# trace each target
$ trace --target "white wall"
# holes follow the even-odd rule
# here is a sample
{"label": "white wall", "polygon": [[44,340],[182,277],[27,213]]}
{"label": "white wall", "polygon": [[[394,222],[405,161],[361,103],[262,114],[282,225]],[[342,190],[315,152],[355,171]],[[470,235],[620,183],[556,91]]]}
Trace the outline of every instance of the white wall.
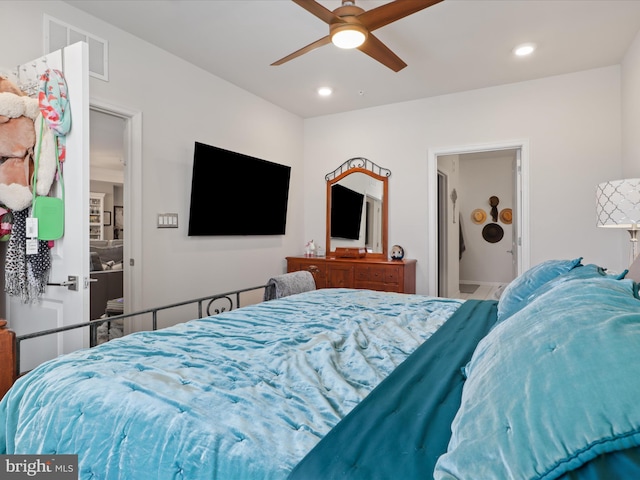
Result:
{"label": "white wall", "polygon": [[[91,97],[129,110],[142,111],[143,136],[142,141],[143,171],[142,188],[142,223],[143,259],[137,259],[138,268],[142,268],[142,306],[154,306],[203,295],[266,283],[269,277],[285,272],[285,256],[301,252],[303,245],[303,187],[304,171],[302,157],[303,124],[300,118],[112,26],[59,1],[3,1],[0,10],[0,69],[8,69],[43,55],[42,13],[45,13],[109,41],[109,83],[91,78]],[[193,149],[195,140],[290,166],[292,174],[286,235],[269,237],[188,238],[187,231]],[[163,212],[178,212],[180,219],[178,229],[156,229],[156,215]],[[211,178],[212,185],[223,182],[223,178]]]}
{"label": "white wall", "polygon": [[[507,283],[513,279],[513,258],[511,254],[512,247],[513,225],[503,223],[499,218],[495,222],[491,215],[490,196],[496,196],[500,200],[497,209],[498,214],[505,208],[513,209],[514,185],[512,169],[513,154],[505,156],[497,154],[491,158],[470,158],[466,155],[461,156],[459,165],[460,172],[459,205],[466,249],[460,261],[460,281],[470,283]],[[483,228],[490,223],[496,223],[503,229],[504,235],[500,241],[493,243],[487,242],[482,235]],[[487,220],[481,224],[474,223],[471,219],[471,212],[477,208],[481,208],[487,213]]]}
{"label": "white wall", "polygon": [[[622,155],[623,159],[622,174],[619,178],[635,178],[640,177],[640,138],[638,132],[640,132],[640,33],[638,33],[625,55],[622,62]],[[617,179],[613,177],[605,180]]]}
{"label": "white wall", "polygon": [[[0,19],[0,68],[17,65],[42,54],[42,16],[44,12],[110,41],[110,82],[91,79],[91,97],[143,113],[142,237],[144,242],[142,300],[146,306],[220,290],[264,282],[269,276],[284,271],[284,256],[301,253],[305,240],[325,238],[325,175],[349,158],[363,156],[392,171],[389,187],[389,245],[404,245],[407,257],[418,259],[417,292],[427,293],[427,255],[427,150],[525,139],[530,142],[530,197],[531,265],[549,258],[584,256],[585,260],[615,269],[624,268],[623,243],[595,227],[594,196],[597,182],[622,176],[621,68],[617,66],[304,120],[63,3],[55,1],[3,1]],[[283,237],[239,238],[187,238],[186,230],[193,144],[196,140],[293,166],[287,234]],[[639,174],[630,147],[640,124],[639,91],[635,77],[640,70],[637,39],[624,60],[625,102],[633,100],[632,113],[625,114],[625,174]],[[156,213],[176,210],[181,216],[181,229],[156,230]]]}
{"label": "white wall", "polygon": [[324,197],[324,175],[349,158],[359,156],[366,157],[393,172],[389,181],[389,245],[399,244],[404,246],[407,258],[417,258],[417,293],[428,292],[427,273],[432,266],[427,263],[427,157],[429,149],[507,142],[524,139],[530,141],[530,264],[534,265],[547,259],[584,256],[586,261],[619,270],[624,267],[621,245],[607,232],[595,227],[595,188],[598,183],[621,174],[621,145],[620,66],[612,66],[588,71],[402,103],[305,120],[304,141],[305,163],[305,238],[323,238],[325,219],[324,204],[314,200]]}

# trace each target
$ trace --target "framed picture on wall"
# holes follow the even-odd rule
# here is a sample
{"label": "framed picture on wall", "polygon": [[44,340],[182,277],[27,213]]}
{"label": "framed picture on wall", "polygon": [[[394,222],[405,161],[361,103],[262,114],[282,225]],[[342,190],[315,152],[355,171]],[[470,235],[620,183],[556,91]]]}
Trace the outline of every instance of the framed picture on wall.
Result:
{"label": "framed picture on wall", "polygon": [[123,239],[123,225],[124,227],[123,214],[124,214],[122,206],[114,206],[114,239]]}
{"label": "framed picture on wall", "polygon": [[123,227],[123,207],[121,206],[114,206],[114,210],[115,218],[114,224],[115,228],[122,229]]}
{"label": "framed picture on wall", "polygon": [[111,212],[109,211],[104,211],[103,214],[103,226],[110,226],[112,221],[111,216]]}

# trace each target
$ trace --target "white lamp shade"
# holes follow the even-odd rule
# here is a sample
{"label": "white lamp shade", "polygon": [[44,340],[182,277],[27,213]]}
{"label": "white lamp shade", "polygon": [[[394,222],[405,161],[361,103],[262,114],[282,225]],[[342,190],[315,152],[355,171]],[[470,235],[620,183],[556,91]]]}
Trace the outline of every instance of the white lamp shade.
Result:
{"label": "white lamp shade", "polygon": [[599,184],[597,188],[596,198],[597,202],[597,227],[622,228],[629,230],[638,230],[640,222],[640,178],[627,179],[612,181]]}

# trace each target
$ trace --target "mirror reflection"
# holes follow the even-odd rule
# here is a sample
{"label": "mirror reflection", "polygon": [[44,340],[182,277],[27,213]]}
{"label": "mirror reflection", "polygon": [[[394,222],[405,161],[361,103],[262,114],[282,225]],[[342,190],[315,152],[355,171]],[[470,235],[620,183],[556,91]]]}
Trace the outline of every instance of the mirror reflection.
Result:
{"label": "mirror reflection", "polygon": [[325,177],[327,181],[327,253],[332,254],[339,247],[366,249],[367,255],[378,256],[385,256],[387,248],[386,242],[387,234],[387,184],[390,171],[376,165],[367,159],[361,158],[352,158]]}
{"label": "mirror reflection", "polygon": [[330,250],[335,250],[336,247],[365,247],[368,253],[383,253],[382,244],[382,220],[383,182],[373,178],[364,173],[357,172],[343,178],[331,186]]}

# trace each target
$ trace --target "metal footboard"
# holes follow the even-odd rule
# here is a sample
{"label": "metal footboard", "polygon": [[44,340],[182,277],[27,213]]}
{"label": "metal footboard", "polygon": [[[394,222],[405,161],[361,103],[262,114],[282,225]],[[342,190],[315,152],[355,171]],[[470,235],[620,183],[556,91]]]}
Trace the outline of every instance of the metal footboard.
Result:
{"label": "metal footboard", "polygon": [[90,346],[95,346],[97,342],[97,327],[102,324],[122,320],[126,321],[132,318],[150,314],[152,322],[152,330],[158,330],[158,313],[170,309],[195,304],[197,305],[197,318],[201,318],[240,308],[240,295],[247,292],[264,290],[267,285],[252,287],[175,303],[125,314],[111,316],[66,326],[35,332],[14,337],[16,341],[15,370],[17,377],[27,372],[21,372],[20,362],[22,341],[81,328],[90,327]]}

